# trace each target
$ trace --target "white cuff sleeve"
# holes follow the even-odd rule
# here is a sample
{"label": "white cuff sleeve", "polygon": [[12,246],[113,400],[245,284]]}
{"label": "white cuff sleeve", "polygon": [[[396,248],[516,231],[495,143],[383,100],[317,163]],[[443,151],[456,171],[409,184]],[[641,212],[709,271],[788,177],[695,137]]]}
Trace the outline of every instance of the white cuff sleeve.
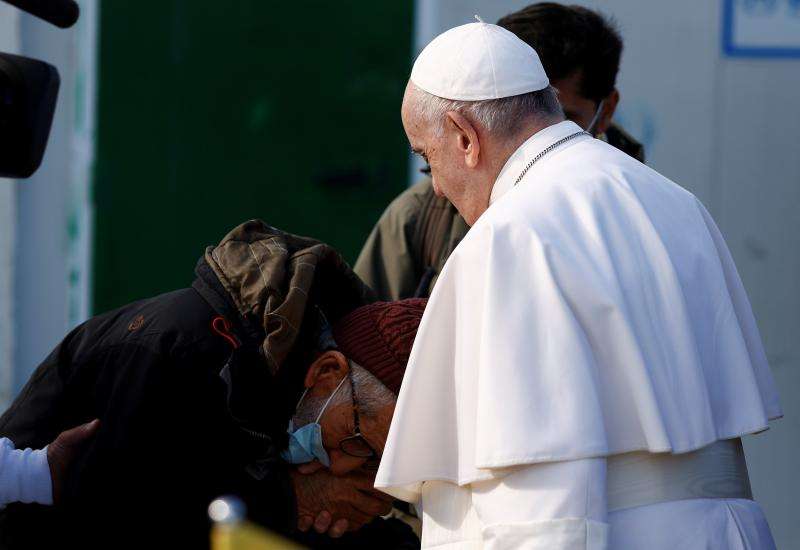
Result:
{"label": "white cuff sleeve", "polygon": [[13,502],[36,503],[48,505],[52,504],[52,482],[47,457],[47,449],[35,450],[30,449],[16,450],[12,442],[6,438],[0,438],[0,506]]}
{"label": "white cuff sleeve", "polygon": [[482,536],[485,550],[606,550],[608,546],[608,531],[606,503],[606,461],[602,458],[535,464],[513,468],[504,478],[472,483],[472,501],[482,525]]}

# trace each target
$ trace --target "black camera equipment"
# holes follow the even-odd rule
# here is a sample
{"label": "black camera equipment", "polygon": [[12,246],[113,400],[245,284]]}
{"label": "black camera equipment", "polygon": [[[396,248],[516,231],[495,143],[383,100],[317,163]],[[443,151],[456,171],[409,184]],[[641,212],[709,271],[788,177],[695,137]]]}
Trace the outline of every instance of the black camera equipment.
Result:
{"label": "black camera equipment", "polygon": [[[0,177],[29,178],[40,166],[48,139],[55,109],[60,81],[59,73],[54,66],[39,60],[0,52]],[[0,0],[17,7],[58,27],[68,28],[78,20],[79,7],[74,0]]]}

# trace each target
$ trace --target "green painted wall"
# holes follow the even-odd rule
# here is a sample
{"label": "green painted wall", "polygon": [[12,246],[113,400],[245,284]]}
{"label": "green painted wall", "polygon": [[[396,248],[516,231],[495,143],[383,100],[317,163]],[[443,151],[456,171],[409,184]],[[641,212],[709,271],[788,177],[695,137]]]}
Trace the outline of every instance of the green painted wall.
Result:
{"label": "green painted wall", "polygon": [[192,281],[194,264],[206,245],[217,243],[228,230],[244,220],[257,217],[285,230],[318,238],[338,247],[351,262],[383,208],[406,185],[408,148],[399,117],[400,102],[411,62],[412,0],[275,2],[263,0],[106,0],[101,3],[98,74],[99,87],[95,178],[94,311],[101,312],[129,301],[187,285]]}

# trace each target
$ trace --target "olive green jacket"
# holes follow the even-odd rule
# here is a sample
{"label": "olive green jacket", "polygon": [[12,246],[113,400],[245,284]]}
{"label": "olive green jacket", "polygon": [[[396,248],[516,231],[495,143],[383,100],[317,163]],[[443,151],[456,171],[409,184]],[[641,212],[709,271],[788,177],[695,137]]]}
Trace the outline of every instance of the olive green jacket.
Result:
{"label": "olive green jacket", "polygon": [[[371,232],[353,268],[357,275],[375,291],[381,300],[395,300],[413,297],[428,297],[448,257],[466,234],[469,227],[451,203],[435,195],[430,178],[426,177],[397,197],[389,206]],[[616,125],[611,125],[604,136],[607,142],[644,163],[644,151],[642,145]]]}

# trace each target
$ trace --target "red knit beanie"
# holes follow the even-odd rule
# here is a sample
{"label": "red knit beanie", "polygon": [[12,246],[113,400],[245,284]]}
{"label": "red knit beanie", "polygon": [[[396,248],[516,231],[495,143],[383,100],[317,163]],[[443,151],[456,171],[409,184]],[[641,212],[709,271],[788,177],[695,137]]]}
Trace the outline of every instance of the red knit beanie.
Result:
{"label": "red knit beanie", "polygon": [[333,336],[339,350],[347,357],[370,372],[395,394],[399,392],[404,373],[417,331],[427,300],[423,298],[416,298],[391,302],[377,302],[358,308],[339,320],[332,328]]}

